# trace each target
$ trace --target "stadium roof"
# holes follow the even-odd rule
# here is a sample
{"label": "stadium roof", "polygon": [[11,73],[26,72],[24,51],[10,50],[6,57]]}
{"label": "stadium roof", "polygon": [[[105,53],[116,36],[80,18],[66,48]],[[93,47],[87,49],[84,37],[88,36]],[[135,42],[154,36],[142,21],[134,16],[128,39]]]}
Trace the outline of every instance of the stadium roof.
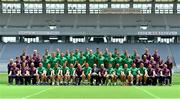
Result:
{"label": "stadium roof", "polygon": [[[113,2],[155,2],[153,1],[158,2],[172,2],[177,1],[175,0],[111,0]],[[63,2],[67,0],[0,0],[3,2],[16,2],[20,1],[29,2],[39,2],[43,1],[52,2]],[[108,0],[89,0],[89,2],[105,2],[110,1]],[[87,0],[68,0],[66,1],[73,2],[84,2]],[[179,3],[180,0],[177,0]]]}

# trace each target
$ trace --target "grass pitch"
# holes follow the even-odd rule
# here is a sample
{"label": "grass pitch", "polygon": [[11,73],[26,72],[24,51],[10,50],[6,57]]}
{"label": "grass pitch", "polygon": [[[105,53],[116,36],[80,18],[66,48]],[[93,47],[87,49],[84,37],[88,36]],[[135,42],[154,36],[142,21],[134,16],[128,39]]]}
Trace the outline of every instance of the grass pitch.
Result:
{"label": "grass pitch", "polygon": [[173,85],[171,86],[20,86],[12,85],[8,86],[7,83],[7,74],[1,74],[0,77],[0,98],[3,99],[38,99],[36,98],[45,99],[100,99],[98,98],[105,99],[103,98],[110,99],[180,99],[180,74],[174,74],[173,77]]}

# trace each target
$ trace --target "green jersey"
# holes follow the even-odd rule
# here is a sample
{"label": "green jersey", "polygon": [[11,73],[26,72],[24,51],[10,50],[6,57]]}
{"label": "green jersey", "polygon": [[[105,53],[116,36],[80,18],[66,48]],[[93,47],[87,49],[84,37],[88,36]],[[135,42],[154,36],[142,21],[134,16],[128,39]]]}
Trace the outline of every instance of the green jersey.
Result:
{"label": "green jersey", "polygon": [[51,60],[47,59],[42,61],[43,67],[47,68],[48,63],[50,63],[50,61]]}
{"label": "green jersey", "polygon": [[86,68],[85,66],[83,69],[85,75],[88,75],[92,69],[91,67]]}
{"label": "green jersey", "polygon": [[53,69],[54,70],[54,74],[57,75],[58,75],[58,74],[61,69],[60,67],[56,68],[55,66]]}
{"label": "green jersey", "polygon": [[102,55],[101,57],[97,57],[98,66],[99,68],[101,64],[104,64],[105,59]]}
{"label": "green jersey", "polygon": [[127,75],[129,75],[129,71],[132,71],[128,68],[125,68],[124,70],[124,74]]}
{"label": "green jersey", "polygon": [[117,76],[118,74],[118,76],[122,74],[120,73],[124,71],[124,69],[120,67],[118,68],[116,68],[114,69],[116,73]]}
{"label": "green jersey", "polygon": [[68,72],[69,72],[69,68],[67,67],[64,68],[63,66],[61,70],[62,70],[62,72],[63,76],[64,75]]}
{"label": "green jersey", "polygon": [[47,68],[46,71],[46,75],[48,75],[48,76],[52,74],[50,73],[54,70],[51,68]]}
{"label": "green jersey", "polygon": [[38,70],[38,74],[40,74],[45,73],[43,72],[47,70],[43,67],[38,67],[37,70]]}
{"label": "green jersey", "polygon": [[99,52],[95,52],[94,54],[97,58],[99,56]]}
{"label": "green jersey", "polygon": [[115,64],[117,64],[117,63],[121,66],[123,66],[123,59],[121,57],[117,57],[116,59],[115,57]]}
{"label": "green jersey", "polygon": [[115,59],[111,57],[110,59],[110,56],[107,60],[107,61],[108,64],[112,64],[113,67],[115,63]]}
{"label": "green jersey", "polygon": [[62,67],[63,65],[67,60],[65,57],[60,57],[58,60],[59,63]]}
{"label": "green jersey", "polygon": [[86,59],[90,67],[93,67],[93,65],[95,62],[95,55],[91,54],[93,55],[86,56],[88,57]]}
{"label": "green jersey", "polygon": [[115,71],[112,67],[107,69],[107,74],[112,75]]}
{"label": "green jersey", "polygon": [[72,56],[68,58],[68,63],[69,65],[72,64],[74,65],[77,59],[75,58],[77,57]]}
{"label": "green jersey", "polygon": [[85,51],[84,54],[85,58],[86,57],[90,55],[90,52],[89,51]]}
{"label": "green jersey", "polygon": [[51,67],[54,68],[56,63],[57,63],[58,59],[56,57],[52,58],[51,56],[50,61]]}
{"label": "green jersey", "polygon": [[131,68],[131,74],[134,76],[136,76],[138,72],[138,68],[134,67],[136,68]]}
{"label": "green jersey", "polygon": [[136,55],[135,56],[135,52],[131,57],[132,60],[134,60]]}
{"label": "green jersey", "polygon": [[60,58],[60,54],[58,53],[56,53],[56,58],[59,59]]}
{"label": "green jersey", "polygon": [[128,65],[128,68],[130,68],[133,62],[134,61],[130,58],[125,58],[123,61],[123,63]]}
{"label": "green jersey", "polygon": [[125,56],[127,55],[123,54],[122,53],[121,58],[125,59],[127,57]]}
{"label": "green jersey", "polygon": [[108,55],[108,53],[106,51],[103,55],[107,61]]}
{"label": "green jersey", "polygon": [[69,52],[67,55],[67,52],[64,56],[67,60],[70,56]]}
{"label": "green jersey", "polygon": [[75,68],[69,68],[69,70],[70,76],[74,76]]}
{"label": "green jersey", "polygon": [[112,55],[113,58],[117,58],[118,56],[118,54],[114,53]]}
{"label": "green jersey", "polygon": [[147,70],[144,66],[143,68],[139,68],[140,73],[144,75],[146,70]]}
{"label": "green jersey", "polygon": [[74,55],[77,59],[78,58],[80,57],[80,52],[75,52]]}
{"label": "green jersey", "polygon": [[45,57],[46,55],[48,60],[49,58],[50,60],[51,56],[50,54],[44,54]]}
{"label": "green jersey", "polygon": [[80,57],[77,59],[77,60],[79,64],[83,65],[84,62],[86,62],[86,57],[84,56]]}

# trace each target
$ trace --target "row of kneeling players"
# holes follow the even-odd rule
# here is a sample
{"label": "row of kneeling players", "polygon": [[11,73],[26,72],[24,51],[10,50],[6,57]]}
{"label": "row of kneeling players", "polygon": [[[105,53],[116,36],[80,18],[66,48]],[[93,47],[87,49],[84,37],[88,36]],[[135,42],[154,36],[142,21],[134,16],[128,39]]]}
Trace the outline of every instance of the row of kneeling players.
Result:
{"label": "row of kneeling players", "polygon": [[93,68],[90,67],[88,63],[87,62],[83,68],[79,63],[74,69],[74,65],[72,64],[68,67],[65,62],[62,67],[57,63],[56,63],[54,68],[51,68],[51,66],[49,63],[46,68],[44,67],[43,67],[42,63],[39,63],[39,67],[37,68],[34,67],[34,62],[33,64],[32,62],[30,67],[25,65],[25,63],[23,63],[21,68],[17,68],[16,63],[13,63],[13,67],[11,67],[9,74],[9,84],[12,85],[14,80],[15,80],[15,84],[20,85],[50,85],[79,85],[84,84],[89,85],[87,84],[94,85],[170,85],[169,80],[170,82],[171,76],[170,71],[165,63],[164,65],[160,67],[158,63],[154,68],[150,63],[147,68],[145,68],[143,63],[140,63],[140,64],[139,68],[137,68],[135,63],[134,62],[130,68],[127,64],[122,65],[121,67],[118,63],[114,66],[111,65],[113,64],[109,64],[108,68],[105,68],[103,63],[99,66],[96,64],[93,65]]}

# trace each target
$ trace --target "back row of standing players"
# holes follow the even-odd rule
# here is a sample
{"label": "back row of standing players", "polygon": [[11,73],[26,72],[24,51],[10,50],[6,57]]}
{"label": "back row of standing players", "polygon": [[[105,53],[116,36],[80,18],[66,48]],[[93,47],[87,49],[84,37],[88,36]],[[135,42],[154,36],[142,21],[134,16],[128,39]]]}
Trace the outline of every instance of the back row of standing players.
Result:
{"label": "back row of standing players", "polygon": [[173,65],[172,61],[168,56],[165,62],[161,59],[156,48],[154,52],[151,56],[147,47],[141,57],[137,50],[133,48],[133,53],[131,56],[126,49],[122,55],[119,49],[115,48],[113,54],[106,48],[104,52],[100,51],[98,47],[95,52],[88,48],[83,52],[76,48],[74,52],[72,51],[66,50],[65,55],[58,47],[55,52],[49,53],[48,49],[45,49],[45,52],[42,58],[41,57],[37,50],[34,50],[33,55],[28,55],[24,49],[21,56],[16,58],[16,60],[10,59],[10,63],[8,64],[9,84],[12,84],[15,78],[16,84],[50,84],[54,85],[54,84],[58,85],[63,83],[67,84],[71,83],[79,85],[87,80],[92,86],[95,78],[95,84],[98,85],[107,84],[111,83],[115,84],[119,81],[123,85],[130,85],[134,84],[134,85],[138,84],[139,85],[143,84],[144,85],[171,84],[172,80],[172,69]]}

